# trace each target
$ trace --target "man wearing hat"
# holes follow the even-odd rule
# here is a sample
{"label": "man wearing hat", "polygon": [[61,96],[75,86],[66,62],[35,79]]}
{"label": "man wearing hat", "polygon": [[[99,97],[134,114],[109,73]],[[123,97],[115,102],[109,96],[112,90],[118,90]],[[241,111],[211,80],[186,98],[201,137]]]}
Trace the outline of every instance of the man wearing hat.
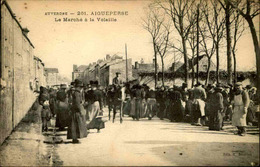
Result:
{"label": "man wearing hat", "polygon": [[75,89],[74,87],[75,83],[76,82],[71,82],[69,89],[67,92],[68,96],[68,101],[70,105],[72,102],[72,95]]}
{"label": "man wearing hat", "polygon": [[113,79],[112,84],[117,86],[118,87],[122,85],[123,83],[120,77],[121,75],[121,73],[120,72],[116,72],[116,77]]}
{"label": "man wearing hat", "polygon": [[241,82],[237,82],[235,85],[234,93],[233,106],[232,124],[232,125],[237,127],[238,131],[238,135],[243,136],[245,136],[246,135],[246,131],[245,127],[247,126],[246,121],[246,117],[250,101],[248,93],[246,90],[243,90]]}
{"label": "man wearing hat", "polygon": [[56,115],[57,113],[56,120],[56,127],[59,127],[59,130],[64,130],[64,128],[68,126],[69,122],[68,123],[69,107],[67,96],[66,89],[67,89],[67,85],[66,84],[62,84],[60,85],[60,89],[57,93],[57,104]]}

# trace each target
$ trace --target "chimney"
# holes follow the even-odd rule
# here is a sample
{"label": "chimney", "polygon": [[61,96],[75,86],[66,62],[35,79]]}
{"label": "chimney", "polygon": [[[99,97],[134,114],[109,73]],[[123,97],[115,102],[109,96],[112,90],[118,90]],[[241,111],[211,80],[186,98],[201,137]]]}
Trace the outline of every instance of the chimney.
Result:
{"label": "chimney", "polygon": [[139,69],[139,64],[136,60],[135,65],[135,69]]}
{"label": "chimney", "polygon": [[111,58],[111,57],[108,53],[106,56],[106,60],[110,60]]}
{"label": "chimney", "polygon": [[77,65],[73,64],[73,71],[74,73],[77,68]]}
{"label": "chimney", "polygon": [[27,36],[29,31],[28,28],[23,28],[22,30],[23,34]]}

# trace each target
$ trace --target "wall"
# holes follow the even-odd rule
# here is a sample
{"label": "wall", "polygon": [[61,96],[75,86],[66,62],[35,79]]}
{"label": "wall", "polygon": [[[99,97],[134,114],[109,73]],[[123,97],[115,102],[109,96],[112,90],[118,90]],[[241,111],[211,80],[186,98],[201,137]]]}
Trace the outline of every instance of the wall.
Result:
{"label": "wall", "polygon": [[0,75],[1,79],[0,96],[0,144],[2,144],[6,137],[8,137],[11,132],[25,115],[28,112],[36,98],[36,96],[34,93],[35,88],[33,85],[34,80],[39,74],[40,81],[42,85],[45,79],[44,74],[43,68],[41,66],[39,69],[35,68],[34,61],[33,50],[33,46],[27,38],[22,32],[22,30],[20,26],[14,18],[12,14],[8,8],[5,1],[1,5],[1,59],[0,63],[1,67]]}
{"label": "wall", "polygon": [[105,67],[107,68],[102,68],[100,71],[100,85],[103,86],[108,86],[109,84],[109,67]]}
{"label": "wall", "polygon": [[58,84],[58,80],[57,82],[58,78],[57,79],[58,75],[57,77],[58,73],[47,73],[46,76],[47,74],[46,78],[47,76],[47,86],[51,86],[56,85]]}
{"label": "wall", "polygon": [[13,22],[12,21],[12,17],[5,5],[1,5],[1,81],[0,110],[1,108],[0,117],[0,143],[2,143],[7,136],[11,133],[13,126],[13,112],[12,114],[13,108],[12,102],[13,100],[13,56],[12,58],[13,52],[13,47],[12,42],[13,44],[12,26]]}

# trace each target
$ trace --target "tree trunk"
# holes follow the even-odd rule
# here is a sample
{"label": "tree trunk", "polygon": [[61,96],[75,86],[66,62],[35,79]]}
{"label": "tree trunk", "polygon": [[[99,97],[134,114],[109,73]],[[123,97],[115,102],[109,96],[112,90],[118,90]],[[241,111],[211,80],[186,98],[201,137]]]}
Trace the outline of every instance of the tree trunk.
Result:
{"label": "tree trunk", "polygon": [[236,67],[236,56],[234,48],[232,51],[233,57],[234,71],[234,86],[237,81]]}
{"label": "tree trunk", "polygon": [[162,86],[164,86],[164,61],[162,56],[161,56],[162,70]]}
{"label": "tree trunk", "polygon": [[184,56],[184,60],[185,72],[185,83],[189,84],[188,83],[189,77],[189,72],[188,74],[189,70],[189,63],[187,54],[186,41],[186,40],[183,36],[182,39],[183,50],[184,54],[183,52]]}
{"label": "tree trunk", "polygon": [[216,80],[218,84],[219,82],[219,44],[217,41],[216,46]]}
{"label": "tree trunk", "polygon": [[256,60],[257,76],[257,85],[256,83],[257,89],[257,95],[258,103],[260,103],[260,52],[259,43],[258,41],[256,32],[252,18],[249,16],[250,17],[246,18],[247,22],[248,22],[252,37],[254,45]]}
{"label": "tree trunk", "polygon": [[226,1],[225,15],[226,19],[226,33],[227,39],[226,37],[227,41],[227,68],[228,76],[227,83],[233,84],[232,83],[232,65],[231,48],[231,43],[230,26],[230,11],[231,7],[229,1]]}
{"label": "tree trunk", "polygon": [[197,78],[197,84],[199,81],[199,4],[197,7],[197,68],[196,72],[197,70],[197,75],[196,80]]}
{"label": "tree trunk", "polygon": [[155,72],[154,76],[155,80],[155,89],[157,86],[158,77],[157,66],[157,54],[155,42],[153,39],[154,54],[154,58],[155,60],[154,64],[155,68]]}
{"label": "tree trunk", "polygon": [[205,82],[205,86],[207,86],[209,81],[210,72],[211,62],[209,56],[208,58],[208,62],[207,73],[207,77]]}
{"label": "tree trunk", "polygon": [[195,77],[194,63],[194,53],[195,55],[194,51],[195,52],[193,48],[192,51],[192,64],[191,62],[192,70],[192,83],[191,87],[193,88],[194,87]]}

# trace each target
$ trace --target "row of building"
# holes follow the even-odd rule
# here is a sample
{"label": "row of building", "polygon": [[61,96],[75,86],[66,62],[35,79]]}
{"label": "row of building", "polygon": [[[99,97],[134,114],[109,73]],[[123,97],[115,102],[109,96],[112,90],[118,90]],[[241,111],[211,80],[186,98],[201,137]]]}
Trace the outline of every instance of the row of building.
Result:
{"label": "row of building", "polygon": [[[132,59],[125,59],[117,55],[109,56],[111,55],[106,55],[106,58],[102,60],[101,59],[96,62],[92,63],[88,65],[82,65],[78,66],[73,64],[72,80],[78,79],[84,82],[84,84],[88,84],[90,80],[98,80],[101,86],[107,86],[111,84],[113,79],[116,75],[116,72],[121,72],[121,77],[124,82],[134,80],[142,80],[143,76],[153,76],[155,71],[155,62],[153,59],[153,63],[144,63],[143,59],[139,62],[135,62],[132,66]],[[170,73],[183,73],[185,68],[183,62],[175,62],[168,68],[163,71],[167,74]],[[203,72],[207,71],[207,60],[206,56],[199,56],[199,69]],[[213,62],[210,69],[212,70],[216,67]],[[157,63],[158,72],[160,73],[161,69]],[[196,64],[197,60],[194,60],[194,67]],[[190,73],[191,71],[191,60],[190,63]],[[149,82],[149,78],[147,81]]]}
{"label": "row of building", "polygon": [[136,61],[134,65],[132,65],[132,59],[123,59],[123,57],[116,55],[111,56],[106,54],[106,58],[103,60],[99,60],[96,62],[92,63],[88,65],[82,65],[78,66],[73,64],[72,80],[79,79],[85,84],[88,84],[90,80],[94,80],[99,81],[100,85],[103,86],[107,86],[112,84],[112,79],[116,76],[116,72],[120,72],[121,74],[121,78],[123,82],[135,80],[139,78],[140,71],[141,72],[148,72],[154,71],[155,67],[155,63],[146,64],[143,62],[139,63],[137,62]]}
{"label": "row of building", "polygon": [[[28,37],[29,30],[27,28],[23,28],[17,19],[15,15],[8,4],[5,0],[1,0],[1,47],[0,70],[0,135],[0,144],[2,144],[5,139],[26,114],[31,107],[34,102],[36,98],[35,91],[39,91],[40,86],[50,86],[58,83],[51,83],[53,74],[49,73],[49,69],[45,67],[43,61],[38,57],[34,55],[34,46]],[[58,73],[58,69],[54,72]]]}

